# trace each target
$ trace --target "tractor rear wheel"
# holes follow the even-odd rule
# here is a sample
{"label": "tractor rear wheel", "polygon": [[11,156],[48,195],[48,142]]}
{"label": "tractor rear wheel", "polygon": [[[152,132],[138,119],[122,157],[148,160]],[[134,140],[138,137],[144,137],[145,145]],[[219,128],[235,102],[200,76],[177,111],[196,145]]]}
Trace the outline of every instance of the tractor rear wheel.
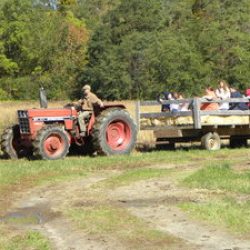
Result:
{"label": "tractor rear wheel", "polygon": [[17,159],[25,156],[25,148],[22,144],[20,132],[18,123],[15,125],[6,129],[5,130],[2,135],[1,140],[1,149],[6,157],[10,159]]}
{"label": "tractor rear wheel", "polygon": [[101,154],[106,155],[116,155],[129,154],[133,150],[136,143],[137,133],[137,127],[130,115],[126,110],[121,109],[117,108],[109,109],[102,112],[97,118],[93,129],[92,138],[92,142],[94,150]]}
{"label": "tractor rear wheel", "polygon": [[69,151],[70,141],[68,136],[66,132],[62,127],[58,126],[46,126],[39,131],[36,139],[33,143],[34,152],[34,156],[39,159],[50,160],[57,160],[63,158],[67,155]]}

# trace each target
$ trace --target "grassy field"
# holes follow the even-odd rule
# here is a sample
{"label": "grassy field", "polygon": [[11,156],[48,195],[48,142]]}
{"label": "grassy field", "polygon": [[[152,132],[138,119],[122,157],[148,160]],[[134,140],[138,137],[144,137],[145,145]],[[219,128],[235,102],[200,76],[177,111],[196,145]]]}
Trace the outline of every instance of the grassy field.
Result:
{"label": "grassy field", "polygon": [[[176,239],[150,227],[141,220],[133,216],[115,203],[110,203],[109,199],[105,199],[104,190],[111,190],[138,182],[152,179],[157,180],[169,178],[180,186],[186,187],[191,190],[195,189],[210,190],[222,190],[223,196],[209,196],[209,201],[204,203],[183,202],[179,206],[185,211],[196,218],[224,226],[237,233],[250,233],[249,222],[250,217],[249,202],[245,201],[237,202],[232,194],[249,194],[249,179],[250,173],[249,169],[234,170],[233,166],[245,166],[250,159],[249,149],[240,149],[236,150],[224,149],[217,152],[210,152],[198,150],[167,152],[134,153],[130,156],[104,157],[70,157],[64,160],[54,162],[21,160],[17,161],[5,160],[0,160],[0,197],[1,203],[0,214],[4,214],[11,205],[17,194],[41,185],[55,185],[61,182],[83,179],[104,172],[111,173],[115,171],[109,178],[94,185],[88,199],[94,199],[94,203],[81,207],[72,207],[72,203],[63,209],[65,215],[72,219],[80,229],[92,235],[98,235],[98,237],[106,237],[108,232],[121,242],[126,243],[134,249],[138,249],[142,241],[147,242],[148,246],[160,246],[152,249],[163,249],[164,244],[176,246]],[[1,236],[0,237],[1,249],[51,249],[48,242],[38,233],[26,231],[9,234],[10,227],[0,223]]]}

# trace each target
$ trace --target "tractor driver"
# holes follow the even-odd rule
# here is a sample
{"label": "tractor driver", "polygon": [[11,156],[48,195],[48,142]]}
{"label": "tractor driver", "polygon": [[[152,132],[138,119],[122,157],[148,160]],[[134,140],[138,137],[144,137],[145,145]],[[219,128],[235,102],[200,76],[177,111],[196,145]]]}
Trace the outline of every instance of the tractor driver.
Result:
{"label": "tractor driver", "polygon": [[81,110],[79,113],[78,120],[80,127],[80,135],[82,136],[86,136],[87,126],[85,119],[90,117],[94,110],[94,106],[96,106],[103,107],[104,105],[102,101],[93,93],[92,94],[90,85],[84,85],[82,89],[83,95],[82,99],[79,100],[77,104],[81,106]]}

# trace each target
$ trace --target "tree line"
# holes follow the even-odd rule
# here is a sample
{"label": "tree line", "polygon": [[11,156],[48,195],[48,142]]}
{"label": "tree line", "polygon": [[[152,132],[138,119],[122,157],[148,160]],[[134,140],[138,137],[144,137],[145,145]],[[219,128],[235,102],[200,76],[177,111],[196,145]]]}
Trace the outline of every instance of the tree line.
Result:
{"label": "tree line", "polygon": [[0,0],[0,100],[11,99],[37,99],[38,90],[41,85],[46,88],[50,99],[71,99],[79,97],[81,85],[89,83],[100,97],[109,100],[134,99],[152,99],[161,91],[165,90],[182,92],[185,96],[200,95],[206,86],[216,86],[220,79],[224,79],[237,88],[243,90],[249,87],[250,70],[250,0],[232,1],[228,0],[96,0]]}

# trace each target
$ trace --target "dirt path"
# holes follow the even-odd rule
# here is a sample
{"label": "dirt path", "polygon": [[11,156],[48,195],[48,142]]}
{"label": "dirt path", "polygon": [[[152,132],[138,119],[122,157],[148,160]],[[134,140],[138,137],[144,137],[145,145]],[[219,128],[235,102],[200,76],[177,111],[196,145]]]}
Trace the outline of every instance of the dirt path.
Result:
{"label": "dirt path", "polygon": [[[223,232],[212,226],[207,225],[191,219],[176,207],[178,203],[183,201],[202,202],[208,194],[207,190],[194,190],[188,194],[187,190],[176,187],[174,183],[167,179],[163,180],[155,180],[139,181],[128,186],[124,187],[120,187],[114,190],[104,190],[105,194],[109,201],[117,203],[125,208],[132,214],[144,220],[152,227],[184,240],[195,247],[191,249],[211,250],[245,250],[250,249],[250,240],[242,239],[236,237],[226,232]],[[91,186],[112,176],[118,172],[110,172],[80,180],[61,183],[43,187],[39,187],[29,191],[14,203],[12,208],[5,218],[33,218],[32,223],[24,224],[20,225],[20,228],[26,228],[39,231],[45,235],[52,243],[55,249],[62,250],[73,250],[108,249],[121,250],[127,248],[114,238],[103,238],[90,235],[81,231],[66,218],[62,214],[62,208],[78,200],[84,200],[84,194],[91,192]]]}
{"label": "dirt path", "polygon": [[17,219],[20,218],[32,218],[32,224],[28,224],[24,223],[18,227],[22,228],[36,230],[40,232],[50,240],[54,248],[58,250],[80,250],[87,249],[85,250],[98,249],[102,250],[113,249],[123,249],[119,242],[117,242],[113,239],[108,240],[94,237],[86,234],[80,230],[61,214],[60,208],[63,207],[65,202],[69,202],[70,199],[74,200],[75,197],[81,192],[87,189],[92,185],[107,178],[103,176],[96,176],[77,181],[62,183],[55,185],[40,188],[36,188],[28,192],[19,200],[14,203],[12,209],[5,217],[6,219],[13,218]]}
{"label": "dirt path", "polygon": [[110,194],[112,198],[118,200],[134,215],[141,218],[150,223],[154,227],[198,246],[198,249],[205,250],[246,250],[250,249],[250,239],[248,240],[235,237],[230,234],[212,226],[191,219],[179,209],[175,206],[180,202],[190,201],[195,202],[203,202],[205,198],[208,194],[207,190],[196,190],[188,192],[185,189],[177,188],[172,182],[163,180],[161,181],[141,181],[133,184],[127,187],[122,187],[115,190]]}

